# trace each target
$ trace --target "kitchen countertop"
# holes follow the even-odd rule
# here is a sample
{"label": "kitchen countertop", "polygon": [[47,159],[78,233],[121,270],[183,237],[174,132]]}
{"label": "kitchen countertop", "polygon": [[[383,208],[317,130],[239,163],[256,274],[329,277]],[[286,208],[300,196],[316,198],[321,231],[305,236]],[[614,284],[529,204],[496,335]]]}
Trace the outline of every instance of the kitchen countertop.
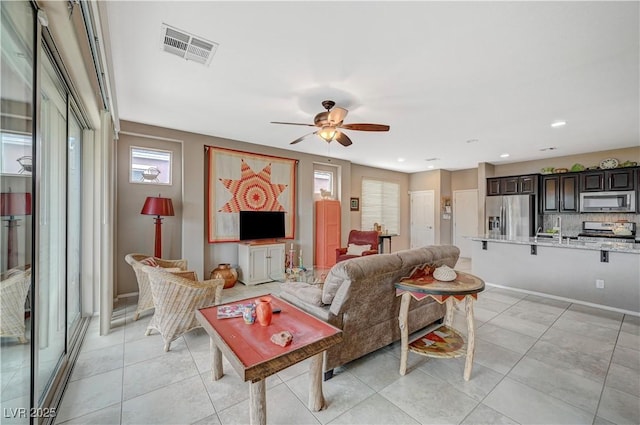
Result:
{"label": "kitchen countertop", "polygon": [[592,250],[640,254],[640,244],[603,242],[586,242],[575,239],[567,239],[560,243],[556,240],[551,238],[541,238],[527,237],[513,237],[484,235],[482,236],[474,236],[468,238],[474,241],[488,241],[500,243],[506,243],[526,245],[533,245],[572,249]]}

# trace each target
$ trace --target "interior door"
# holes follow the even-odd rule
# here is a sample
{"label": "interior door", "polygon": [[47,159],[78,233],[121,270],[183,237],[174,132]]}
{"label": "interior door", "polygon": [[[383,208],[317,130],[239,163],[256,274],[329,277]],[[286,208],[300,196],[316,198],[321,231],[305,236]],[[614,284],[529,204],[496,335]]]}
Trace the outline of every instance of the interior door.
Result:
{"label": "interior door", "polygon": [[460,250],[460,257],[471,258],[472,252],[471,240],[466,237],[471,236],[476,236],[478,227],[478,191],[474,189],[472,190],[462,190],[453,192],[453,221],[454,243]]}
{"label": "interior door", "polygon": [[426,191],[419,191],[411,192],[410,197],[410,201],[411,207],[410,211],[411,229],[411,240],[410,247],[414,248],[431,245],[435,244],[435,198],[433,189]]}

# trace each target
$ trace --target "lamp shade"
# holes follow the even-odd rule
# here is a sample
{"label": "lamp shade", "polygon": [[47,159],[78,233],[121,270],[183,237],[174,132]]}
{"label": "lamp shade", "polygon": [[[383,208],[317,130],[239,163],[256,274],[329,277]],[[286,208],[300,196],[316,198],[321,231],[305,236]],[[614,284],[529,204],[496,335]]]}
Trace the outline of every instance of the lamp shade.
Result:
{"label": "lamp shade", "polygon": [[141,212],[141,214],[149,215],[166,216],[174,216],[174,210],[171,198],[153,197],[147,197]]}
{"label": "lamp shade", "polygon": [[333,126],[323,126],[319,132],[318,133],[319,136],[323,139],[328,142],[330,142],[335,139],[333,138],[335,137],[337,132],[337,128]]}
{"label": "lamp shade", "polygon": [[32,200],[31,193],[8,192],[6,193],[0,193],[0,216],[10,216],[31,215],[32,211]]}

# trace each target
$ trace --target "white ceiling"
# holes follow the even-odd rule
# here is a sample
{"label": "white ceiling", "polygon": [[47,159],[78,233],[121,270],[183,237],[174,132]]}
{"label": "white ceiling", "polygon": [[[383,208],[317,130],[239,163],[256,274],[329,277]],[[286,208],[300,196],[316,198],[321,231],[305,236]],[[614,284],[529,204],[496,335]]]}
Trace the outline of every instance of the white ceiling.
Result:
{"label": "white ceiling", "polygon": [[[477,167],[478,162],[506,163],[640,145],[640,65],[639,2],[220,2],[114,1],[107,4],[117,107],[121,119],[348,160],[359,164],[407,172],[425,171],[428,166],[451,170]],[[327,98],[350,111],[344,123],[380,123],[392,126],[388,133],[345,131],[355,144],[346,148],[334,142],[329,144],[315,137],[292,146],[289,142],[315,129],[309,127],[269,124],[273,121],[311,123]],[[164,23],[220,44],[208,68],[161,51],[161,27]],[[554,129],[549,126],[555,120],[567,120],[566,127]],[[547,147],[557,147],[555,151],[540,151]]]}

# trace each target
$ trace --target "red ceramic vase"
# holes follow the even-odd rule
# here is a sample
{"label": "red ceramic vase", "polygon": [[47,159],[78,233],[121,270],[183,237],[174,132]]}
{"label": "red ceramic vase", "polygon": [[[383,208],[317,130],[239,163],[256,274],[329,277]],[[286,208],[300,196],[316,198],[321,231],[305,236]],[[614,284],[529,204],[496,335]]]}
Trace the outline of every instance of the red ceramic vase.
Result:
{"label": "red ceramic vase", "polygon": [[263,326],[266,326],[270,325],[272,318],[272,307],[270,303],[271,299],[267,297],[263,298],[259,298],[256,309],[256,317],[259,324]]}

